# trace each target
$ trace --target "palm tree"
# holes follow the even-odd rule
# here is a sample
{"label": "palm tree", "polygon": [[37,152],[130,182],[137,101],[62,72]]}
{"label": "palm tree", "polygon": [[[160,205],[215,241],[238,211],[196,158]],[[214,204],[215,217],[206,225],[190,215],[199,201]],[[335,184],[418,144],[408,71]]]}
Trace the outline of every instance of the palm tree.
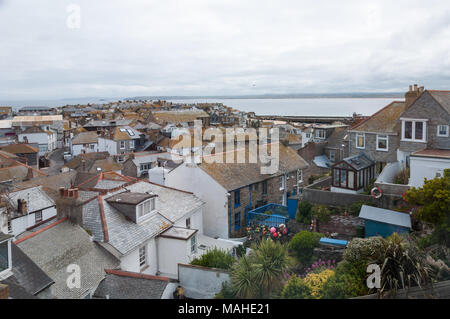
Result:
{"label": "palm tree", "polygon": [[252,253],[248,256],[241,257],[234,265],[231,272],[231,276],[232,288],[237,298],[268,298],[275,292],[279,291],[283,286],[284,276],[291,266],[291,258],[289,257],[287,247],[279,242],[275,242],[268,238],[262,241],[257,245],[252,246]]}

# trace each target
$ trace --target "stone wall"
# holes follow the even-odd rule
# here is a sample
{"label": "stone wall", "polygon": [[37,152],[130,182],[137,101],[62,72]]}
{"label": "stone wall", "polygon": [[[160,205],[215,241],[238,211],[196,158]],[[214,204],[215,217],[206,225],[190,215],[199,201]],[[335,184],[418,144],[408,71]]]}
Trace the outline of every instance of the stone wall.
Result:
{"label": "stone wall", "polygon": [[349,239],[357,236],[357,230],[356,230],[358,226],[365,226],[365,221],[357,217],[351,216],[335,215],[331,215],[329,222],[325,223],[319,222],[316,221],[317,227],[317,231],[327,236],[332,233],[338,233],[338,237],[341,239]]}
{"label": "stone wall", "polygon": [[[361,153],[362,152],[364,153],[376,162],[381,162],[388,163],[397,161],[397,149],[399,145],[399,139],[397,135],[388,135],[388,151],[377,151],[377,134],[365,133],[365,149],[360,149],[356,148],[356,133],[352,132],[350,135],[350,157]],[[397,127],[396,131],[400,131]],[[399,124],[395,124],[398,126]]]}

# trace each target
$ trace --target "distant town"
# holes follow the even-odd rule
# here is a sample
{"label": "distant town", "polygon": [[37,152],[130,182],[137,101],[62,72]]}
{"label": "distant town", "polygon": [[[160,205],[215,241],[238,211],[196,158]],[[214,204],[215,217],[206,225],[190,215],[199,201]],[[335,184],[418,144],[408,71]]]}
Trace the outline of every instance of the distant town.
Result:
{"label": "distant town", "polygon": [[[0,298],[27,299],[197,299],[292,298],[303,299],[404,297],[409,288],[415,298],[449,298],[450,284],[448,219],[450,215],[450,91],[427,89],[415,83],[400,94],[301,95],[305,97],[389,97],[393,101],[368,117],[355,113],[348,116],[260,115],[235,109],[221,103],[176,103],[163,99],[140,97],[87,105],[0,107]],[[378,264],[393,268],[376,277]],[[264,172],[271,163],[276,163],[276,171]],[[401,259],[405,253],[412,259]],[[406,284],[401,276],[410,278]]]}

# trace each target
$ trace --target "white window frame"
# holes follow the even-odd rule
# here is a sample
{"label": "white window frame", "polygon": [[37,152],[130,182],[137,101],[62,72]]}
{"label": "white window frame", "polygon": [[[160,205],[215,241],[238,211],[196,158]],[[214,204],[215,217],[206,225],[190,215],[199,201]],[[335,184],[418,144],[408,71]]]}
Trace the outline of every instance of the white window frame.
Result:
{"label": "white window frame", "polygon": [[[449,125],[437,125],[437,136],[440,137],[449,137]],[[440,127],[445,127],[446,129],[446,134],[442,135],[441,133],[440,135]]]}
{"label": "white window frame", "polygon": [[324,129],[316,129],[315,136],[318,139],[325,139],[326,137],[326,133]]}
{"label": "white window frame", "polygon": [[297,183],[299,184],[303,182],[303,173],[301,169],[298,169],[297,172]]}
{"label": "white window frame", "polygon": [[129,147],[130,149],[134,149],[135,147],[135,141],[134,140],[130,140],[129,143]]}
{"label": "white window frame", "polygon": [[[417,119],[401,118],[402,124],[401,141],[412,142],[419,142],[426,143],[427,141],[427,124],[428,120],[426,119]],[[415,136],[416,122],[422,122],[423,124],[423,130],[422,128],[423,134],[422,139],[416,139]],[[412,122],[412,131],[411,138],[406,138],[405,135],[405,122]]]}
{"label": "white window frame", "polygon": [[139,260],[139,265],[141,269],[146,267],[147,265],[147,249],[146,245],[139,247],[139,257],[138,262]]}
{"label": "white window frame", "polygon": [[126,145],[125,146],[125,141],[120,141],[120,149],[125,149]]}
{"label": "white window frame", "polygon": [[286,186],[286,179],[284,175],[282,176],[280,176],[280,190],[284,190]]}
{"label": "white window frame", "polygon": [[150,214],[156,210],[156,202],[155,197],[153,197],[141,203],[136,206],[136,213],[137,219],[136,217],[137,222],[139,222],[147,218]]}
{"label": "white window frame", "polygon": [[196,235],[193,235],[191,238],[190,242],[191,248],[191,253],[193,254],[197,253],[197,240]]}
{"label": "white window frame", "polygon": [[[356,133],[355,138],[356,136],[355,141],[355,147],[358,149],[365,149],[365,133]],[[363,140],[363,145],[362,147],[358,146],[358,142],[359,138],[357,137],[361,136],[362,134]]]}
{"label": "white window frame", "polygon": [[[383,151],[387,152],[389,149],[389,135],[379,134],[377,134],[376,139],[376,150],[379,151]],[[379,140],[386,140],[386,147],[385,149],[381,148],[379,148]]]}
{"label": "white window frame", "polygon": [[[38,223],[43,221],[43,213],[42,211],[38,211],[34,213],[35,217],[35,223]],[[40,218],[37,217],[40,216]]]}
{"label": "white window frame", "polygon": [[[330,152],[330,156],[329,160],[330,158],[330,161],[334,163],[336,158],[336,152],[337,151],[333,150],[328,151]],[[333,153],[333,156],[331,156],[332,155]]]}

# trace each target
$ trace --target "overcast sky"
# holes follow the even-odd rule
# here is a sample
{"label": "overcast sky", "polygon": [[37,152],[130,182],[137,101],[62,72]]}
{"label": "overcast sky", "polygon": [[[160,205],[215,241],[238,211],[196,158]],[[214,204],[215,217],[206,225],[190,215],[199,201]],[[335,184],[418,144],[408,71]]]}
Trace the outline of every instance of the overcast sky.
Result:
{"label": "overcast sky", "polygon": [[[0,100],[49,99],[95,96],[109,97],[147,95],[226,95],[280,93],[315,93],[405,91],[409,85],[417,82],[427,88],[450,89],[450,0],[407,1],[321,0],[302,1],[226,0],[156,0],[0,0]],[[75,24],[69,4],[77,4],[81,10],[80,28],[69,28]]]}

